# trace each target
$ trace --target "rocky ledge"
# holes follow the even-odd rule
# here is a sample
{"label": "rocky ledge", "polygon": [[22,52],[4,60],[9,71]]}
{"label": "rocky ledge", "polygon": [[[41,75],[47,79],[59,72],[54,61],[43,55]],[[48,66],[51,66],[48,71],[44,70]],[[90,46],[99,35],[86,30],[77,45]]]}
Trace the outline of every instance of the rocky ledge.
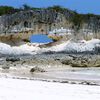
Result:
{"label": "rocky ledge", "polygon": [[13,78],[23,79],[38,80],[50,82],[55,82],[66,83],[77,84],[94,85],[100,85],[100,76],[98,76],[99,74],[100,68],[100,55],[98,54],[66,54],[62,53],[56,54],[58,53],[55,53],[51,54],[40,54],[28,56],[4,56],[0,58],[0,76],[3,76]]}
{"label": "rocky ledge", "polygon": [[13,66],[17,67],[18,66],[34,66],[45,68],[57,66],[56,67],[68,66],[69,65],[73,67],[100,67],[100,55],[98,54],[82,54],[84,53],[80,54],[70,54],[58,53],[60,54],[55,53],[53,54],[41,54],[25,56],[12,56],[14,57],[10,56],[6,57],[6,56],[3,58],[1,58],[0,66],[9,66],[9,67]]}

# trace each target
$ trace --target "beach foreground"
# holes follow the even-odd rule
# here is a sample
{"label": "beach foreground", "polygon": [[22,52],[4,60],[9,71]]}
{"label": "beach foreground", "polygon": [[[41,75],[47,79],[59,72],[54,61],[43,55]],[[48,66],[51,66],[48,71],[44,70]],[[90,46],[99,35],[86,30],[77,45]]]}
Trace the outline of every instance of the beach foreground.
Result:
{"label": "beach foreground", "polygon": [[0,100],[100,100],[100,87],[98,86],[81,85],[77,85],[73,84],[74,85],[68,84],[59,83],[45,82],[40,81],[24,80],[15,79],[5,78],[0,78]]}

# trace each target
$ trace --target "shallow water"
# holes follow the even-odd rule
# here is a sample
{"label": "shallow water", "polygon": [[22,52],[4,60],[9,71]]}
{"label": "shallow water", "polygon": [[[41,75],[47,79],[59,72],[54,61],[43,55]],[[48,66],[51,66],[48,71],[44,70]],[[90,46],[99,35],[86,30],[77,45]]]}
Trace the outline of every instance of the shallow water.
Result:
{"label": "shallow water", "polygon": [[30,38],[30,42],[33,43],[49,43],[54,41],[51,39],[46,35],[40,34],[36,34],[38,35],[32,35]]}

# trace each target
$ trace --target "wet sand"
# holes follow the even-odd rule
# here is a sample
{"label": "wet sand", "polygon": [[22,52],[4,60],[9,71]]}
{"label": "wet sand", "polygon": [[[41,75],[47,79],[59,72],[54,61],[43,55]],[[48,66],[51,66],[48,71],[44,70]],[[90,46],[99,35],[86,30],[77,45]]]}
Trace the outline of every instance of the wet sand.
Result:
{"label": "wet sand", "polygon": [[69,66],[67,67],[69,68],[48,68],[44,69],[47,71],[42,73],[40,72],[38,72],[30,73],[28,69],[27,68],[13,69],[15,68],[8,70],[2,70],[1,68],[0,73],[0,77],[12,78],[17,79],[33,80],[37,80],[51,82],[69,83],[72,84],[78,84],[93,85],[100,85],[100,68],[84,68],[86,69],[82,68],[73,68]]}

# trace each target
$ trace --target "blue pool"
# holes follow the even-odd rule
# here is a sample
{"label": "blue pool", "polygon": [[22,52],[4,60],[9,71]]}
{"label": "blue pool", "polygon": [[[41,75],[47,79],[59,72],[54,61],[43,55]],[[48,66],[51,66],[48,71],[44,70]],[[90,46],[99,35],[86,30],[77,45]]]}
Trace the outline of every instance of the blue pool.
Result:
{"label": "blue pool", "polygon": [[40,34],[35,34],[37,35],[32,35],[30,38],[30,42],[33,43],[49,43],[54,41],[51,39],[46,35]]}

